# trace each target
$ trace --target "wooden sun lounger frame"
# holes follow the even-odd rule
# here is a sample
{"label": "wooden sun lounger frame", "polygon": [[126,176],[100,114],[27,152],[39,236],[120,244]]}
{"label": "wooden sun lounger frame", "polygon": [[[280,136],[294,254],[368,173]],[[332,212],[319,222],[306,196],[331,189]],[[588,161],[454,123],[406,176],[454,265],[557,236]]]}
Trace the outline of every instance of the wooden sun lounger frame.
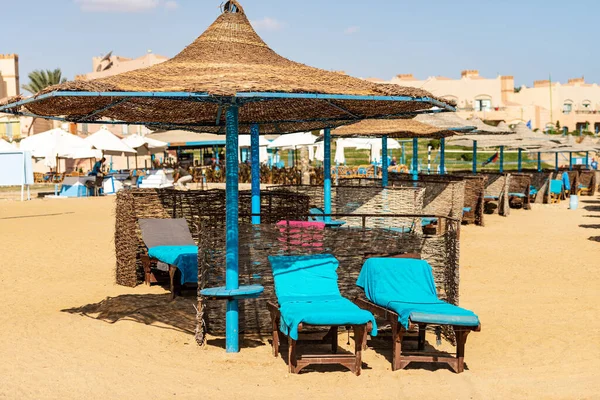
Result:
{"label": "wooden sun lounger frame", "polygon": [[[332,354],[319,355],[311,354],[298,355],[298,343],[305,341],[294,340],[287,336],[288,348],[288,367],[290,373],[297,374],[305,367],[318,364],[325,365],[341,365],[351,370],[356,376],[360,375],[362,367],[362,356],[363,344],[366,340],[367,334],[372,328],[372,324],[370,323],[359,325],[350,325],[354,330],[355,349],[354,354],[337,354],[338,348],[338,326],[330,326],[330,330],[322,340],[316,341],[310,341],[325,344],[330,342]],[[279,329],[281,315],[278,304],[274,302],[267,302],[267,307],[271,316],[272,332],[272,349],[274,357],[279,356],[280,343],[282,339],[286,337]],[[300,333],[306,325],[301,323],[297,326]]]}
{"label": "wooden sun lounger frame", "polygon": [[[437,363],[445,363],[456,373],[460,373],[464,371],[464,362],[465,346],[468,335],[471,331],[479,332],[482,326],[473,327],[453,326],[456,338],[457,345],[456,356],[447,355],[434,352],[424,352],[426,328],[428,324],[424,323],[411,323],[408,330],[398,322],[398,314],[386,308],[377,305],[365,299],[357,298],[353,301],[361,308],[369,311],[377,317],[389,322],[392,328],[392,371],[404,369],[412,362]],[[418,351],[402,353],[402,342],[406,334],[418,326]],[[362,347],[366,349],[366,336]]]}
{"label": "wooden sun lounger frame", "polygon": [[[357,297],[354,301],[359,307],[371,312],[374,316],[390,323],[392,330],[392,370],[397,371],[405,368],[412,362],[437,363],[445,363],[456,373],[462,373],[464,370],[464,360],[465,346],[468,335],[471,331],[479,332],[481,329],[481,324],[476,327],[452,326],[456,337],[457,349],[455,357],[449,356],[435,352],[430,353],[424,352],[427,323],[414,323],[410,321],[409,329],[406,329],[403,325],[399,323],[399,315],[393,311],[375,304],[361,297]],[[418,348],[417,352],[406,352],[402,355],[402,342],[408,332],[418,328]],[[421,255],[416,253],[407,253],[401,255],[395,256],[395,258],[416,259],[421,259]],[[363,349],[367,348],[367,335],[364,335]]]}
{"label": "wooden sun lounger frame", "polygon": [[[180,273],[179,269],[175,266],[169,264],[169,272],[168,270],[170,281],[169,287],[170,293],[170,300],[174,300],[176,297],[181,295],[181,291],[182,287],[180,279]],[[149,286],[155,283],[159,283],[158,279],[152,270],[152,264],[159,262],[159,260],[151,257],[147,254],[141,254],[140,258],[144,271],[145,279],[145,283]]]}

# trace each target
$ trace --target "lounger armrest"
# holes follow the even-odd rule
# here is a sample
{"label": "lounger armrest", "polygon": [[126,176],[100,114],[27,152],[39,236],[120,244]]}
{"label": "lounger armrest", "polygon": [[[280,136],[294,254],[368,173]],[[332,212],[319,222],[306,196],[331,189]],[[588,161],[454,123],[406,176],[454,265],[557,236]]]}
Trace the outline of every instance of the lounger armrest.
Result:
{"label": "lounger armrest", "polygon": [[399,318],[398,314],[393,311],[377,305],[361,297],[356,297],[353,301],[357,306],[372,313],[377,317],[384,319],[389,322],[394,324],[398,323]]}

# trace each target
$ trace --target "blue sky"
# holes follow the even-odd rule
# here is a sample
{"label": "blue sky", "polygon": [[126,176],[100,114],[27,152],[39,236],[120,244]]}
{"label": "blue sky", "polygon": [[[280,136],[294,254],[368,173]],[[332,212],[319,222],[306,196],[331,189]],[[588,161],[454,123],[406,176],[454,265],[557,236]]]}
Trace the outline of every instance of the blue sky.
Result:
{"label": "blue sky", "polygon": [[[568,2],[553,0],[443,0],[415,1],[391,0],[378,2],[362,0],[327,1],[319,0],[240,0],[246,12],[265,41],[277,52],[296,61],[331,70],[343,70],[354,76],[389,79],[399,73],[413,73],[421,79],[435,74],[457,78],[463,69],[479,69],[483,77],[514,74],[517,85],[531,85],[534,80],[551,78],[561,81],[584,75],[588,82],[600,82],[600,56],[596,50],[593,16],[600,14],[600,0],[583,0]],[[3,3],[1,18],[4,35],[0,52],[20,54],[21,80],[25,84],[30,70],[61,68],[68,78],[91,71],[91,58],[112,51],[116,54],[129,57],[139,57],[149,49],[158,54],[172,56],[196,38],[219,14],[219,0],[22,0]]]}

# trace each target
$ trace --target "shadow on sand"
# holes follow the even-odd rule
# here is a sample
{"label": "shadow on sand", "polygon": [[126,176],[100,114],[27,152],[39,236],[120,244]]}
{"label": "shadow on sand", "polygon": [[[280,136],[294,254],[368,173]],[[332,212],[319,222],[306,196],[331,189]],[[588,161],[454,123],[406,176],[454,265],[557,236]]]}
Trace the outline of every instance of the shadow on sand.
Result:
{"label": "shadow on sand", "polygon": [[115,297],[109,297],[97,303],[90,304],[79,307],[61,310],[63,312],[80,315],[112,324],[121,321],[132,321],[164,329],[170,329],[194,335],[196,326],[196,297],[177,297],[174,301],[169,301],[169,294],[128,294]]}

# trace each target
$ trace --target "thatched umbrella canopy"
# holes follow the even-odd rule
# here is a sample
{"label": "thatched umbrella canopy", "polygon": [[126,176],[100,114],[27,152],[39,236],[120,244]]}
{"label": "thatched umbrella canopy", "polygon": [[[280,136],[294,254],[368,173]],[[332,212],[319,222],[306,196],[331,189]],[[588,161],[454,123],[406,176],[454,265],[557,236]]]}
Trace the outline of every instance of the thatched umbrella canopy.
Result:
{"label": "thatched umbrella canopy", "polygon": [[345,137],[379,137],[386,136],[390,138],[441,138],[455,135],[457,132],[446,129],[438,128],[418,121],[414,119],[397,119],[393,120],[385,119],[370,119],[337,128],[331,132],[332,136]]}
{"label": "thatched umbrella canopy", "polygon": [[455,113],[429,113],[425,114],[419,114],[413,120],[433,126],[437,128],[449,130],[457,132],[471,132],[477,128],[469,121],[460,117]]}
{"label": "thatched umbrella canopy", "polygon": [[288,60],[271,50],[253,29],[243,9],[237,1],[231,0],[225,4],[223,12],[203,34],[175,57],[161,64],[108,77],[92,80],[78,80],[50,87],[30,98],[12,98],[0,108],[1,112],[32,114],[42,117],[63,117],[69,122],[92,122],[107,118],[127,123],[142,123],[154,128],[175,129],[192,129],[200,127],[204,133],[225,133],[225,108],[231,104],[239,105],[239,133],[249,133],[251,124],[259,123],[262,134],[307,131],[337,126],[367,118],[416,113],[434,106],[449,108],[446,101],[436,98],[425,90],[394,85],[380,85],[335,72],[327,71]]}

